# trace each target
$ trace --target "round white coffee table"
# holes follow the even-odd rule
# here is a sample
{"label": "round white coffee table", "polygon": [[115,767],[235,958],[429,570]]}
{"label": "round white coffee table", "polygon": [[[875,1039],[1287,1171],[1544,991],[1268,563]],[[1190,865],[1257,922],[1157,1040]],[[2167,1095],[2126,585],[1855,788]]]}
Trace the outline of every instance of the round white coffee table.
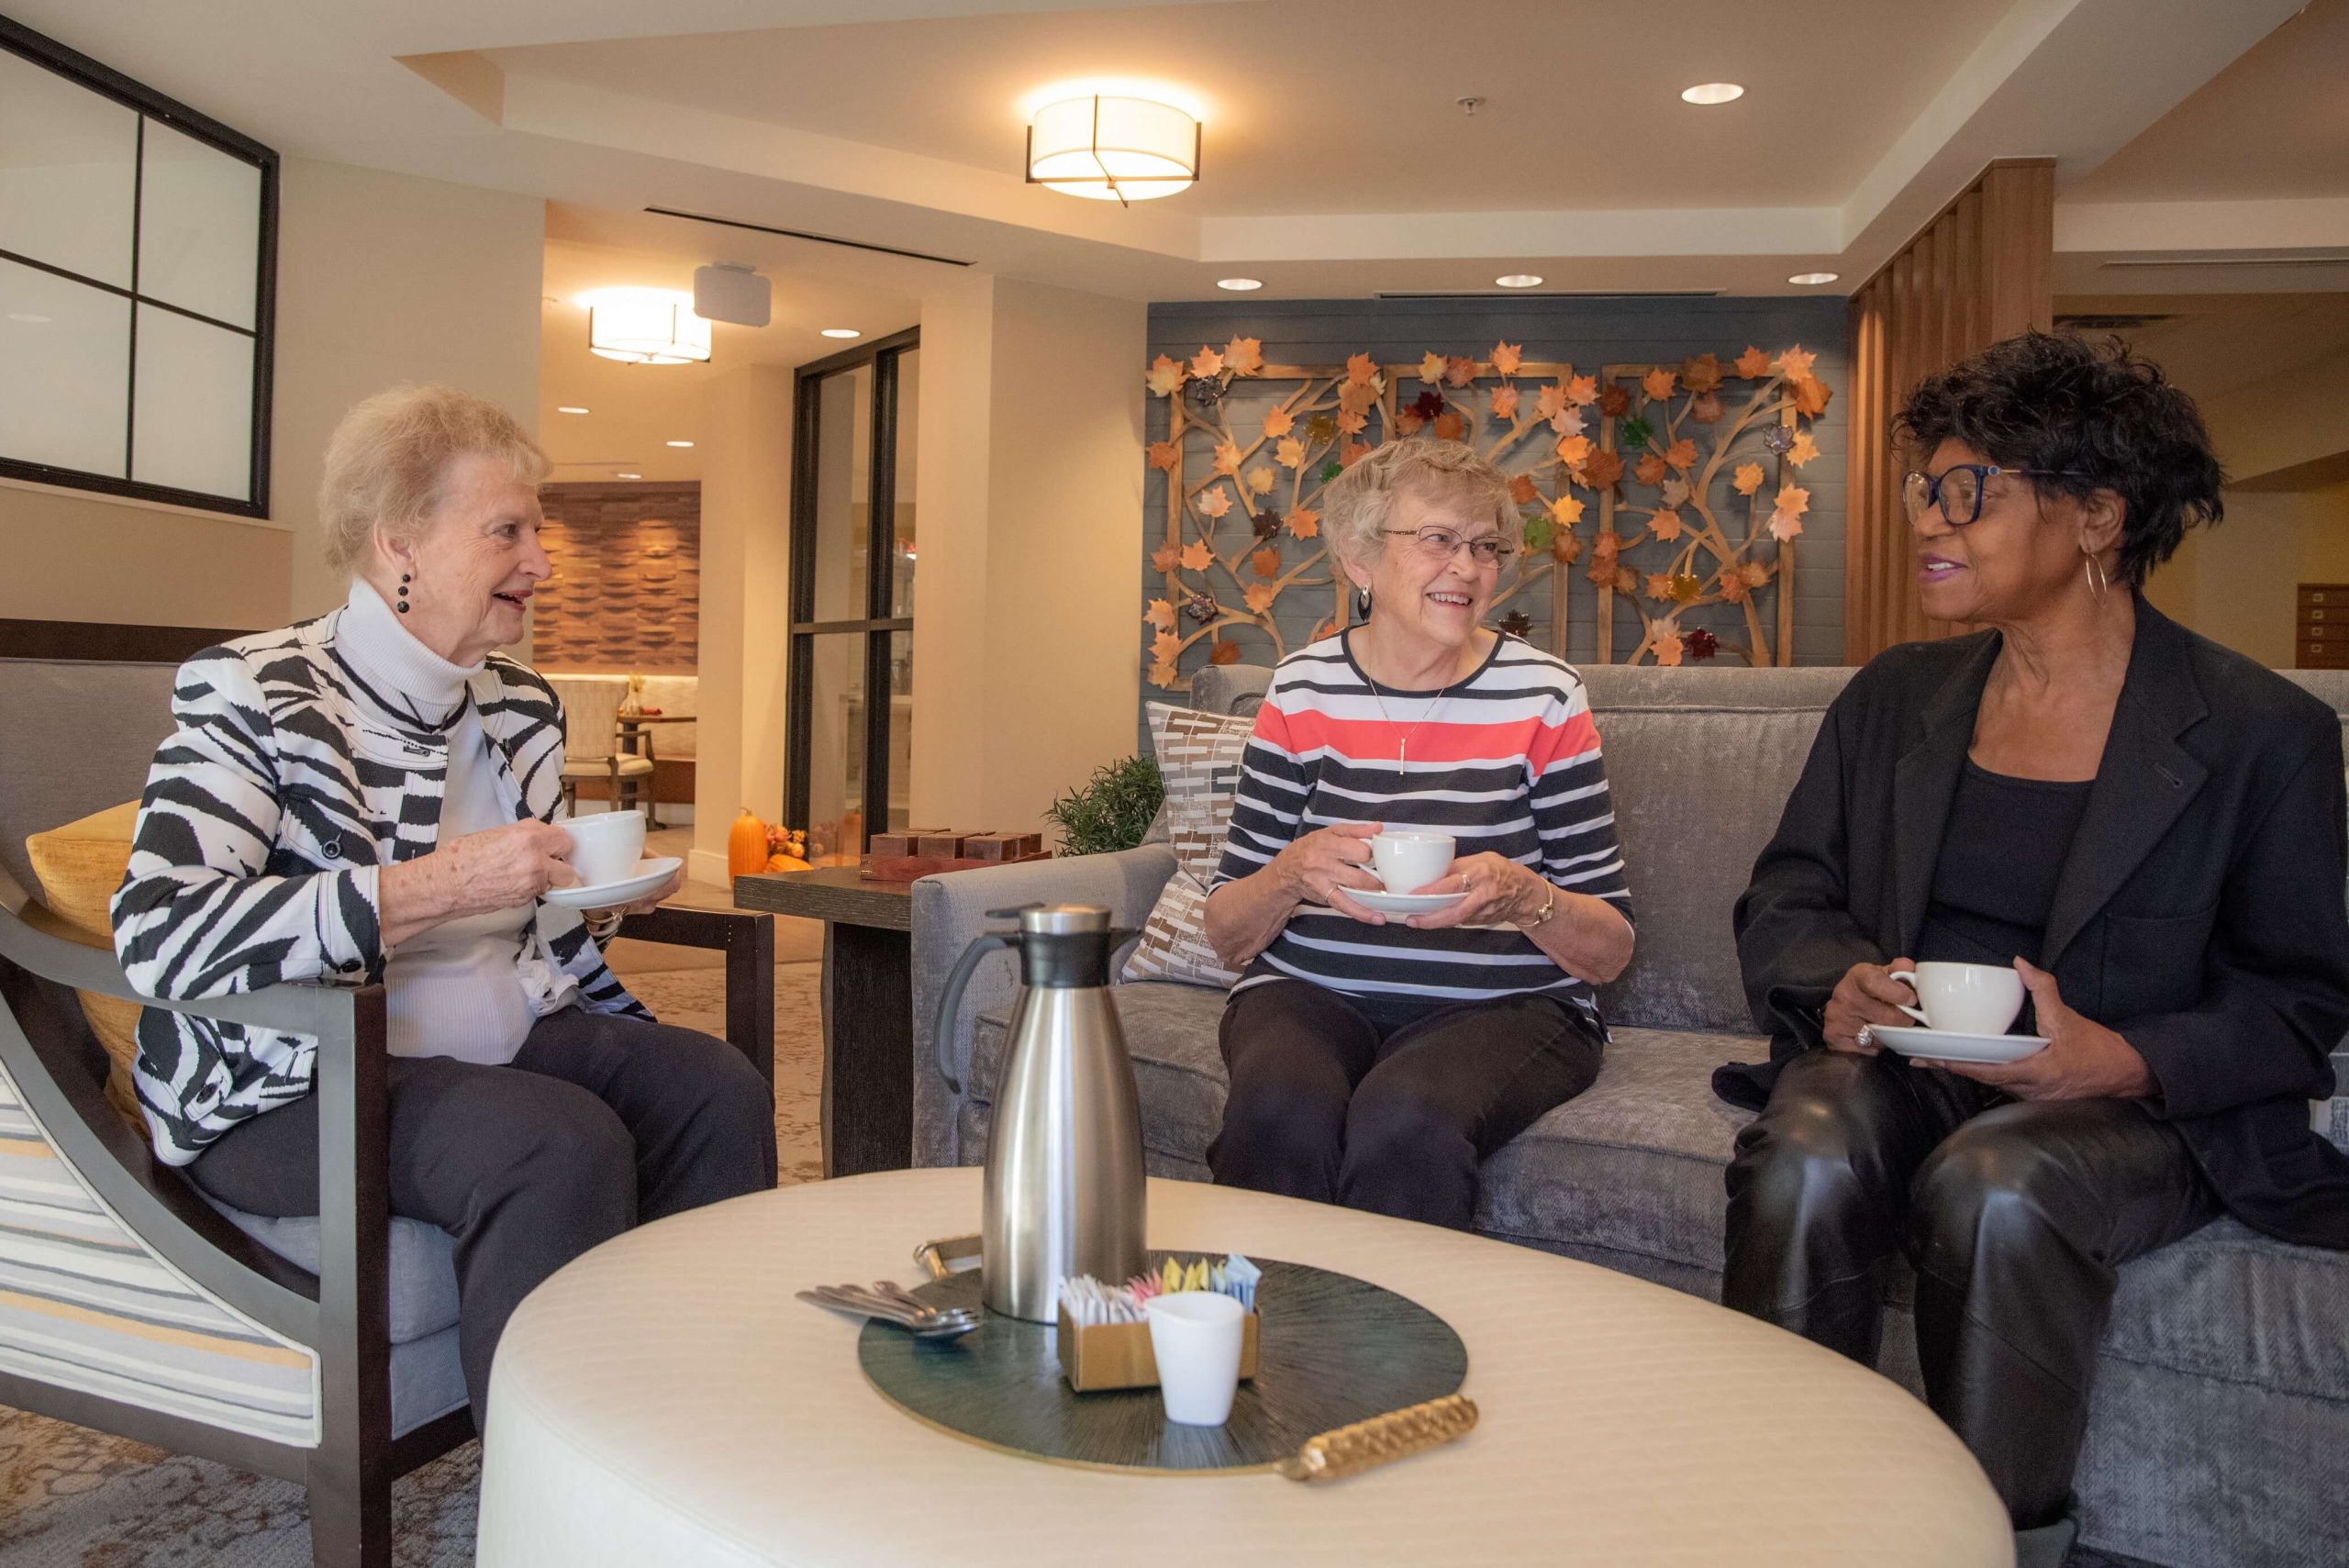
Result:
{"label": "round white coffee table", "polygon": [[1462,1442],[1339,1484],[1307,1485],[1260,1473],[1222,1478],[1122,1476],[1040,1462],[984,1449],[915,1422],[875,1394],[858,1369],[856,1324],[792,1299],[813,1283],[915,1278],[914,1246],[978,1229],[978,1171],[944,1169],[863,1175],[749,1196],[632,1231],[574,1262],[529,1297],[511,1321],[495,1360],[481,1497],[481,1568],[769,1564],[1097,1564],[1165,1551],[1187,1561],[1298,1563],[1774,1564],[2009,1568],[2013,1546],[2003,1509],[1969,1453],[1925,1407],[1891,1382],[1794,1336],[1659,1285],[1523,1248],[1341,1209],[1189,1183],[1151,1183],[1149,1242],[1157,1248],[1253,1253],[1345,1271],[1408,1296],[1448,1319],[1465,1340],[1482,1424]]}

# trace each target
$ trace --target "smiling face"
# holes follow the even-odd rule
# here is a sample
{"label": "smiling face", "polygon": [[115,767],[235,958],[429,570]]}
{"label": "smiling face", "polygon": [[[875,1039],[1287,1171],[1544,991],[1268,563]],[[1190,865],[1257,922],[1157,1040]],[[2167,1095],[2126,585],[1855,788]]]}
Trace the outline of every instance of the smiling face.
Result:
{"label": "smiling face", "polygon": [[1475,636],[1500,574],[1497,564],[1481,564],[1465,546],[1438,557],[1410,535],[1422,528],[1444,528],[1466,541],[1502,537],[1489,508],[1479,508],[1458,484],[1406,484],[1397,488],[1379,550],[1349,567],[1354,581],[1372,589],[1378,635],[1456,651]]}
{"label": "smiling face", "polygon": [[[1921,609],[1932,619],[1984,625],[2009,625],[2035,618],[2070,594],[2087,591],[2083,553],[2091,544],[2102,550],[2110,544],[2090,506],[2038,488],[2029,478],[2009,473],[1991,476],[1984,483],[1978,519],[1969,525],[1953,526],[1937,502],[1912,524]],[[1992,464],[1989,458],[1959,441],[1943,440],[1920,470],[1936,477],[1961,464]]]}
{"label": "smiling face", "polygon": [[400,573],[411,575],[406,593],[411,607],[402,624],[425,645],[449,662],[470,667],[490,651],[520,639],[527,627],[528,606],[535,587],[551,575],[551,564],[538,538],[542,517],[536,487],[494,458],[470,452],[451,461],[440,504],[412,538],[378,540],[377,568],[369,578],[388,601],[396,603]]}

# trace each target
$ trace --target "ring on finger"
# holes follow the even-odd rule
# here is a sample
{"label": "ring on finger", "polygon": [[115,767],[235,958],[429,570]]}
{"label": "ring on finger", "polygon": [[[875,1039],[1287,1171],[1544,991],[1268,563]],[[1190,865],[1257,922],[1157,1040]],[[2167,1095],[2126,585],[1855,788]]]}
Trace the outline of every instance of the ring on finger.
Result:
{"label": "ring on finger", "polygon": [[1868,1049],[1874,1044],[1873,1025],[1862,1024],[1854,1036],[1854,1043],[1862,1051]]}

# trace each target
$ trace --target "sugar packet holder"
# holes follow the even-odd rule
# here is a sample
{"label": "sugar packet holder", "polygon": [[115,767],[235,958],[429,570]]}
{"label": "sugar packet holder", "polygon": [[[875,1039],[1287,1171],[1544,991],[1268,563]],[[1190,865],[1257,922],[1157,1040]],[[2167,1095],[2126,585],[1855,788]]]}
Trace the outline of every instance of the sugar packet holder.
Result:
{"label": "sugar packet holder", "polygon": [[1154,1296],[1199,1289],[1235,1296],[1249,1309],[1243,1320],[1240,1378],[1252,1379],[1256,1370],[1259,1323],[1254,1293],[1262,1273],[1245,1258],[1234,1253],[1219,1263],[1201,1259],[1187,1264],[1170,1259],[1156,1274],[1139,1276],[1123,1286],[1107,1286],[1086,1276],[1063,1281],[1057,1323],[1056,1347],[1061,1368],[1074,1390],[1080,1393],[1155,1387],[1159,1379],[1148,1326],[1141,1304]]}

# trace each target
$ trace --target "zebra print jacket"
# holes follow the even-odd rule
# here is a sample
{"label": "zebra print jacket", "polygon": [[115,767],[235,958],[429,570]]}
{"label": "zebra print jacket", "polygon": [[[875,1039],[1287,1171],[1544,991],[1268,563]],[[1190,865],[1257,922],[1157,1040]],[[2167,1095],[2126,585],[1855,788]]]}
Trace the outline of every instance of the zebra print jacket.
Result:
{"label": "zebra print jacket", "polygon": [[[126,879],[111,902],[117,951],[134,988],[168,1000],[196,1000],[259,990],[286,981],[358,987],[383,980],[388,960],[378,922],[380,867],[424,855],[436,846],[447,771],[447,738],[422,727],[399,695],[373,692],[336,649],[340,609],[284,629],[241,638],[197,654],[177,673],[173,701],[177,730],[159,749],[144,792]],[[136,1089],[160,1159],[181,1166],[244,1119],[300,1098],[312,1089],[316,1040],[150,1008],[139,1022]],[[517,662],[495,654],[468,684],[497,766],[518,790],[518,813],[555,819],[564,741],[562,706],[542,677]],[[580,1003],[593,1011],[650,1017],[607,970],[578,912],[541,902],[517,951],[518,978],[537,997],[554,990],[557,971],[576,981]]]}

